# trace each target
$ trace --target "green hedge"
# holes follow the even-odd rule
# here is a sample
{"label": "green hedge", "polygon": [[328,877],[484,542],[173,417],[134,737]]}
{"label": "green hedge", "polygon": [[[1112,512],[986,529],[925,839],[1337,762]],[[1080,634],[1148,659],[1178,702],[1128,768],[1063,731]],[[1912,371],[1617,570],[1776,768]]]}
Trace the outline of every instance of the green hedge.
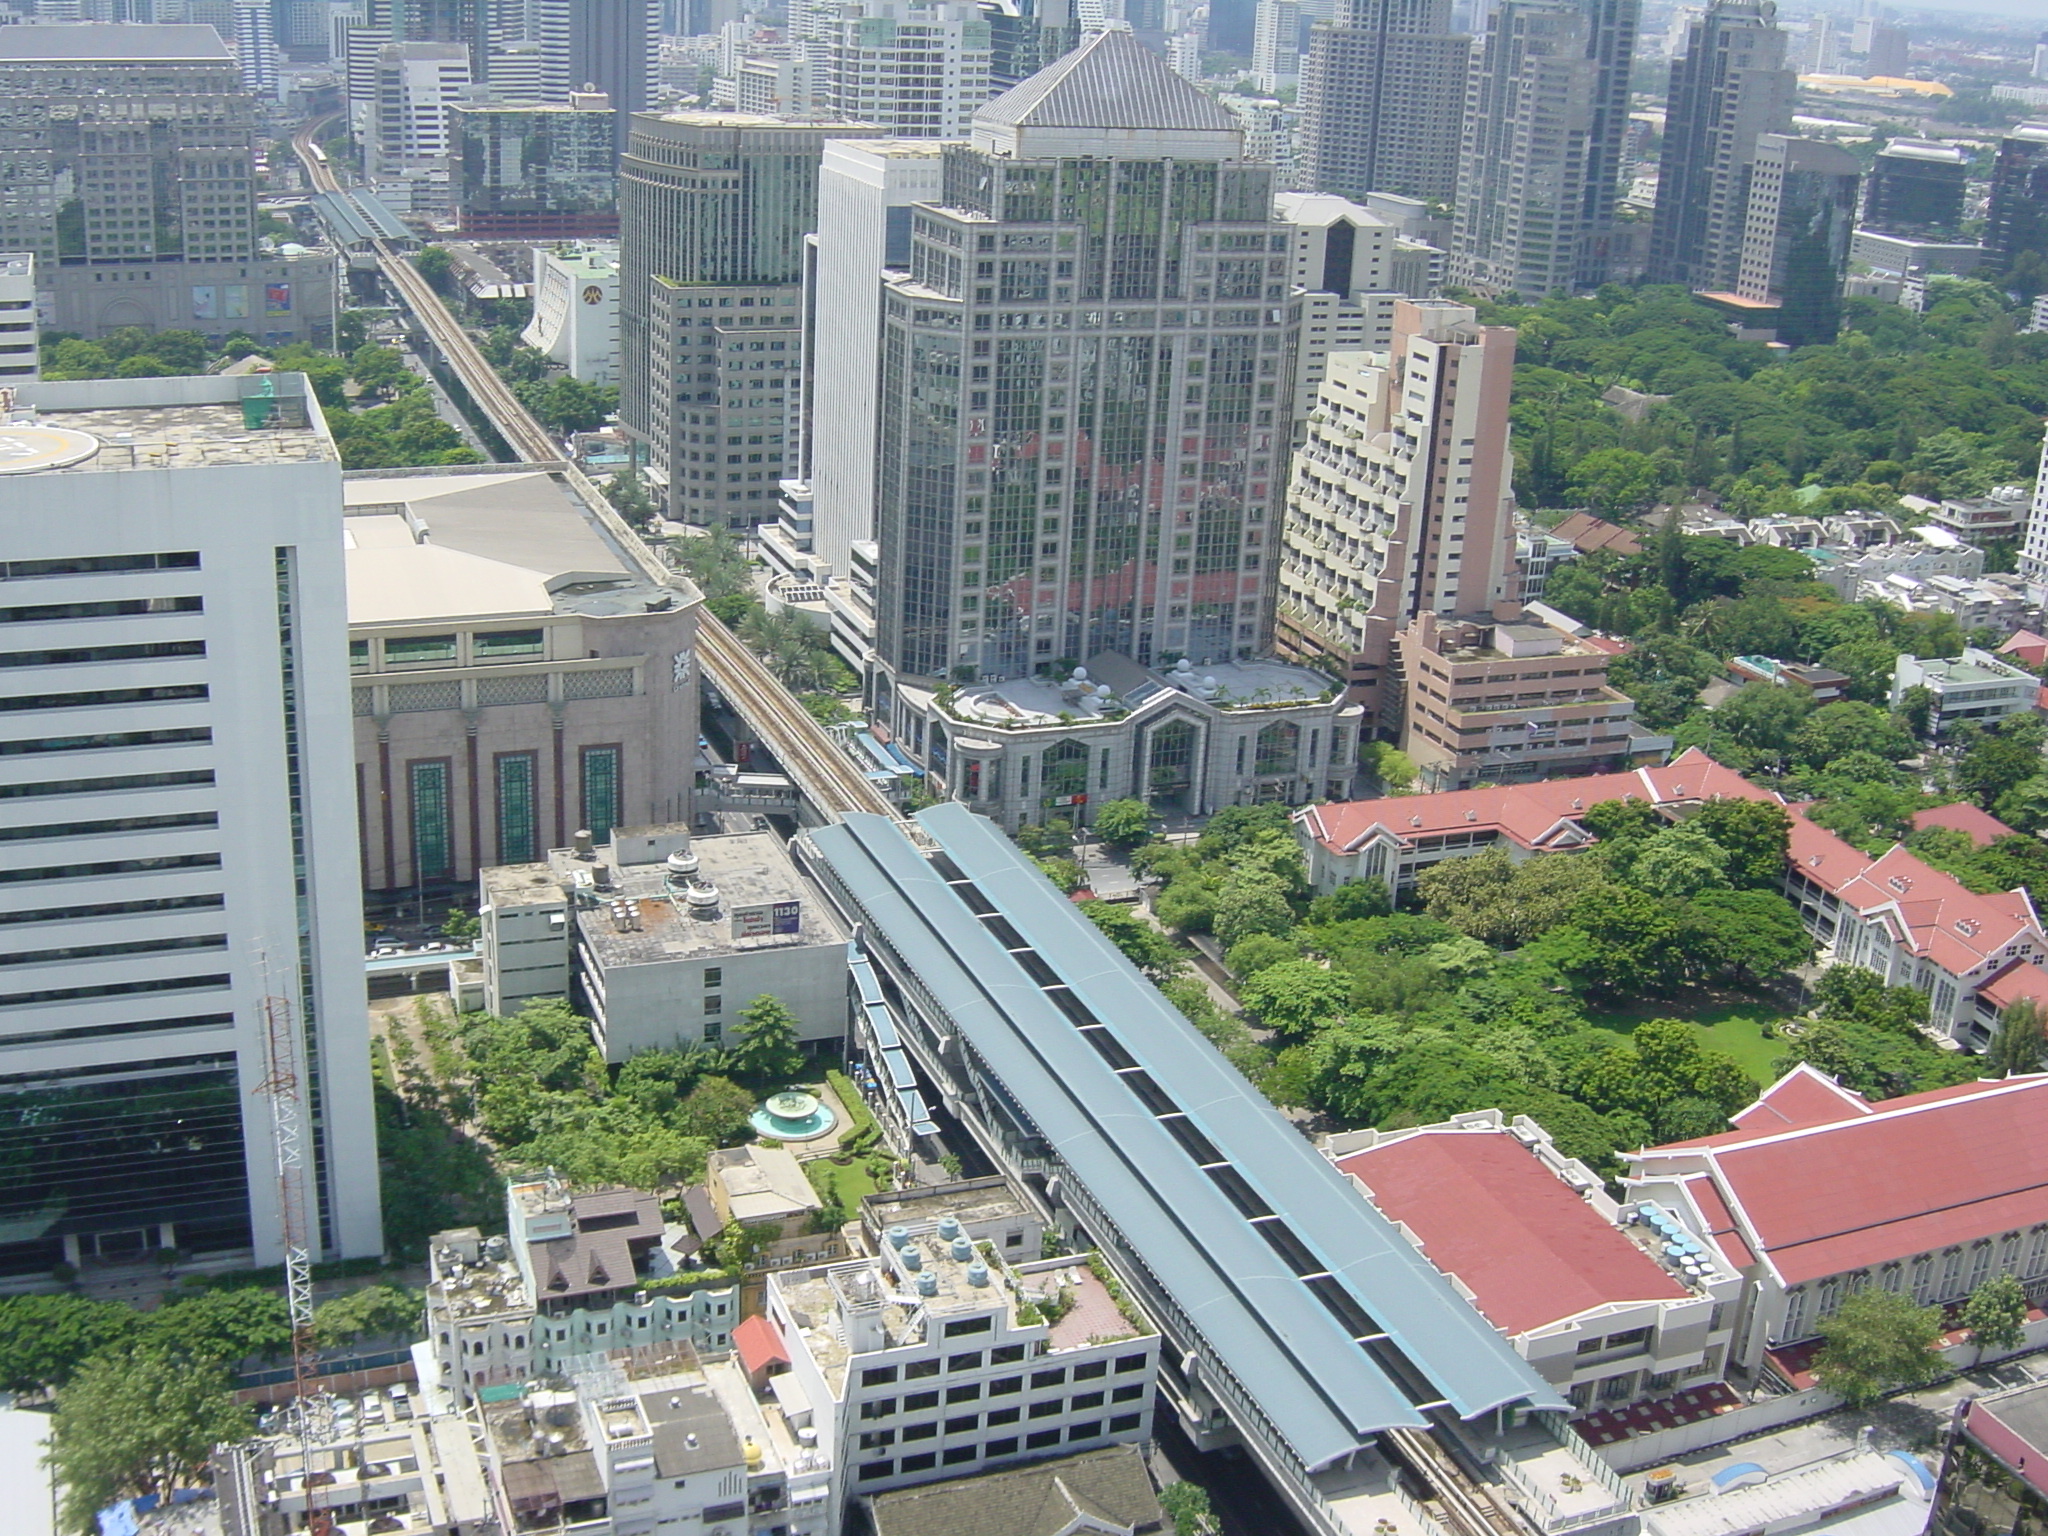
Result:
{"label": "green hedge", "polygon": [[826,1077],[831,1089],[853,1123],[854,1130],[840,1142],[843,1149],[853,1150],[852,1143],[855,1138],[865,1135],[867,1139],[860,1143],[863,1148],[880,1137],[880,1127],[852,1080],[845,1073],[835,1070],[828,1070]]}

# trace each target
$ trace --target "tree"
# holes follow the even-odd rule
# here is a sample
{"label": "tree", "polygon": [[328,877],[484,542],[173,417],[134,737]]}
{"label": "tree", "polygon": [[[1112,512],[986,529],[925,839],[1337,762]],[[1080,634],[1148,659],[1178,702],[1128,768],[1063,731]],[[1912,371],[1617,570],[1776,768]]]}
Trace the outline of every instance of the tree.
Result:
{"label": "tree", "polygon": [[1350,979],[1308,959],[1294,959],[1266,967],[1243,982],[1239,990],[1243,1005],[1266,1027],[1286,1034],[1304,1034],[1343,1011],[1353,990]]}
{"label": "tree", "polygon": [[1525,942],[1563,923],[1581,896],[1606,884],[1606,869],[1597,858],[1544,856],[1516,863],[1503,848],[1494,847],[1471,857],[1444,860],[1423,870],[1417,880],[1417,892],[1425,911],[1463,933],[1502,948]]}
{"label": "tree", "polygon": [[1825,1342],[1813,1363],[1814,1374],[1821,1385],[1844,1398],[1853,1407],[1863,1407],[1897,1388],[1926,1381],[1936,1365],[1932,1352],[1942,1336],[1942,1313],[1938,1307],[1919,1307],[1907,1296],[1878,1287],[1868,1287],[1847,1297],[1834,1314],[1819,1321],[1819,1331]]}
{"label": "tree", "polygon": [[2038,732],[2003,728],[1978,734],[1955,767],[1956,782],[1979,806],[1990,809],[2000,797],[2042,772],[2043,764]]}
{"label": "tree", "polygon": [[1823,767],[1853,751],[1866,751],[1888,762],[1897,763],[1913,755],[1917,748],[1909,731],[1893,717],[1867,703],[1844,701],[1819,707],[1800,725],[1792,745],[1792,757],[1803,766]]}
{"label": "tree", "polygon": [[1724,732],[1736,742],[1768,758],[1782,760],[1792,749],[1798,733],[1813,707],[1810,698],[1803,691],[1752,681],[1710,712],[1709,719],[1716,732]]}
{"label": "tree", "polygon": [[728,1078],[712,1074],[700,1079],[678,1107],[677,1120],[683,1133],[718,1146],[733,1144],[745,1138],[750,1132],[749,1117],[755,1106],[754,1096]]}
{"label": "tree", "polygon": [[144,1318],[144,1332],[160,1348],[183,1357],[217,1361],[230,1365],[247,1358],[278,1357],[291,1346],[291,1327],[288,1308],[283,1296],[258,1287],[203,1290],[194,1296],[173,1298]]}
{"label": "tree", "polygon": [[2044,1052],[2048,1050],[2048,1039],[2044,1039],[2044,1022],[2040,1005],[2032,999],[2021,999],[2008,1006],[2001,1014],[1998,1028],[1986,1053],[1987,1062],[1996,1076],[2005,1077],[2036,1072],[2042,1069]]}
{"label": "tree", "polygon": [[623,470],[613,473],[602,488],[606,499],[629,525],[643,530],[651,523],[658,509],[641,476],[636,471]]}
{"label": "tree", "polygon": [[1679,1019],[1645,1021],[1632,1032],[1630,1045],[1610,1047],[1585,1061],[1578,1074],[1576,1095],[1598,1112],[1629,1111],[1648,1121],[1661,1140],[1699,1133],[1701,1101],[1719,1112],[1720,1122],[1711,1128],[1723,1129],[1727,1118],[1757,1096],[1757,1084],[1730,1055],[1700,1045],[1698,1027]]}
{"label": "tree", "polygon": [[1708,891],[1728,889],[1730,853],[1698,827],[1687,823],[1671,826],[1632,846],[1622,875],[1630,884],[1657,897],[1686,898]]}
{"label": "tree", "polygon": [[1099,900],[1083,902],[1081,910],[1114,945],[1155,983],[1167,981],[1181,974],[1187,968],[1184,953],[1170,937],[1138,916],[1126,906]]}
{"label": "tree", "polygon": [[445,248],[438,245],[426,245],[413,257],[413,264],[421,276],[438,292],[445,296],[452,291],[453,258]]}
{"label": "tree", "polygon": [[1134,798],[1110,800],[1095,809],[1094,832],[1102,842],[1117,848],[1134,848],[1152,839],[1154,818],[1150,807],[1144,801]]}
{"label": "tree", "polygon": [[1686,903],[1681,913],[1679,943],[1689,969],[1703,975],[1744,982],[1794,969],[1810,960],[1815,950],[1796,909],[1774,890],[1705,890]]}
{"label": "tree", "polygon": [[84,1363],[59,1393],[51,1427],[48,1461],[64,1491],[61,1520],[72,1532],[96,1530],[96,1511],[125,1497],[166,1494],[180,1486],[203,1482],[209,1457],[217,1444],[242,1438],[252,1430],[252,1413],[232,1397],[224,1370],[215,1362],[191,1359],[153,1344],[138,1343],[99,1354]]}
{"label": "tree", "polygon": [[62,1386],[85,1359],[138,1331],[142,1316],[124,1303],[96,1300],[70,1294],[9,1296],[0,1299],[0,1389],[22,1395]]}
{"label": "tree", "polygon": [[799,1041],[800,1019],[772,993],[759,996],[741,1012],[731,1056],[731,1066],[738,1075],[760,1084],[771,1086],[787,1082],[802,1072],[805,1060]]}
{"label": "tree", "polygon": [[727,528],[718,525],[700,535],[680,537],[670,541],[668,548],[676,561],[702,591],[707,601],[742,594],[751,596],[753,567],[739,543]]}
{"label": "tree", "polygon": [[1735,887],[1777,890],[1783,880],[1790,832],[1790,818],[1781,806],[1771,802],[1736,799],[1712,799],[1702,806],[1689,823],[1729,853],[1728,876]]}
{"label": "tree", "polygon": [[1632,518],[1648,508],[1655,500],[1663,479],[1657,462],[1646,454],[1623,448],[1604,448],[1584,455],[1567,475],[1567,483],[1572,493],[1602,517]]}
{"label": "tree", "polygon": [[1071,895],[1083,889],[1087,882],[1086,874],[1078,862],[1069,857],[1041,857],[1033,859],[1039,868],[1062,894]]}
{"label": "tree", "polygon": [[1969,1334],[1980,1361],[1986,1349],[2001,1352],[2015,1350],[2023,1343],[2029,1305],[2024,1286],[2009,1272],[1989,1277],[1973,1290],[1962,1309],[1960,1321]]}
{"label": "tree", "polygon": [[1212,1536],[1217,1529],[1209,1494],[1201,1486],[1185,1481],[1178,1481],[1165,1485],[1159,1492],[1159,1503],[1173,1525],[1174,1536]]}
{"label": "tree", "polygon": [[419,1331],[424,1302],[420,1294],[403,1287],[378,1284],[364,1287],[324,1302],[314,1310],[315,1342],[324,1348],[340,1347],[360,1339],[411,1335]]}
{"label": "tree", "polygon": [[1296,918],[1286,898],[1284,884],[1278,876],[1256,868],[1239,868],[1225,879],[1218,893],[1212,931],[1226,950],[1244,938],[1257,933],[1283,934],[1295,925]]}

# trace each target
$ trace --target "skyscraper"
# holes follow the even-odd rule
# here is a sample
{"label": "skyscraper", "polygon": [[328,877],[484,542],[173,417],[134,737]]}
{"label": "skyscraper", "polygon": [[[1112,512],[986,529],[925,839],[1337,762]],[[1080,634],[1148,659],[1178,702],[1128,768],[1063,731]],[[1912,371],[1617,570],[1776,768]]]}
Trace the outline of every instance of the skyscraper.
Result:
{"label": "skyscraper", "polygon": [[883,140],[834,142],[826,146],[820,183],[815,257],[807,299],[810,323],[804,385],[810,401],[803,470],[814,501],[814,552],[840,578],[850,569],[853,544],[874,540],[874,491],[882,300],[885,274],[909,274],[913,205],[941,200],[942,149],[930,140]]}
{"label": "skyscraper", "polygon": [[1357,199],[1372,191],[1449,201],[1455,192],[1472,39],[1451,32],[1450,0],[1343,0],[1335,21],[1314,26],[1301,80],[1305,174],[1312,189]]}
{"label": "skyscraper", "polygon": [[593,90],[608,95],[616,112],[615,147],[624,148],[630,114],[647,110],[652,103],[651,87],[658,68],[659,30],[659,0],[531,0],[533,40],[540,44],[542,88],[545,101],[566,102],[571,94]]}
{"label": "skyscraper", "polygon": [[635,115],[621,172],[620,322],[623,424],[649,445],[651,463],[666,477],[671,518],[742,529],[775,516],[778,483],[794,466],[793,426],[802,338],[800,306],[806,237],[815,226],[820,158],[826,140],[874,137],[874,128],[844,124],[797,124],[738,113],[690,112]]}
{"label": "skyscraper", "polygon": [[1253,57],[1253,73],[1257,89],[1270,94],[1297,85],[1300,69],[1300,38],[1302,11],[1298,0],[1260,0],[1256,12]]}
{"label": "skyscraper", "polygon": [[11,473],[0,480],[0,568],[9,664],[0,726],[0,926],[9,936],[0,1030],[8,1051],[0,1088],[0,1274],[138,1260],[161,1250],[268,1265],[282,1261],[277,1169],[263,1087],[272,1021],[292,1045],[304,1101],[307,1234],[316,1257],[375,1255],[381,1246],[364,983],[342,571],[340,462],[302,375],[188,378],[21,384],[3,438]]}
{"label": "skyscraper", "polygon": [[992,93],[1010,88],[1060,57],[1079,42],[1079,27],[1073,0],[978,0],[979,8],[990,25],[990,81]]}
{"label": "skyscraper", "polygon": [[1859,199],[1861,163],[1845,149],[1828,142],[1780,134],[1759,135],[1736,291],[1743,300],[1779,305],[1778,340],[1794,347],[1833,342],[1840,328],[1841,294]]}
{"label": "skyscraper", "polygon": [[1866,227],[1889,234],[1952,237],[1958,233],[1963,214],[1969,156],[1960,146],[1937,141],[1901,138],[1891,140],[1876,156],[1869,179],[1862,222]]}
{"label": "skyscraper", "polygon": [[234,55],[211,25],[131,24],[0,26],[0,249],[35,256],[40,290],[54,297],[54,327],[95,337],[117,327],[187,328],[218,336],[243,329],[268,342],[330,341],[335,263],[326,253],[275,257],[257,249],[253,142],[255,108]]}
{"label": "skyscraper", "polygon": [[1628,100],[1628,83],[1641,0],[1505,0],[1495,11],[1471,73],[1449,271],[1451,281],[1487,293],[1518,291],[1527,297],[1592,288],[1607,280]]}
{"label": "skyscraper", "polygon": [[1786,63],[1786,34],[1776,25],[1774,0],[1712,0],[1704,16],[1689,26],[1687,52],[1672,61],[1664,142],[1659,164],[1659,184],[1646,275],[1651,282],[1684,284],[1697,291],[1733,291],[1746,227],[1748,190],[1758,134],[1790,132],[1796,77]]}
{"label": "skyscraper", "polygon": [[1450,302],[1396,300],[1392,342],[1387,349],[1333,354],[1304,446],[1295,455],[1287,505],[1280,582],[1280,625],[1285,648],[1343,670],[1365,712],[1362,731],[1390,731],[1399,720],[1400,693],[1394,674],[1397,636],[1424,613],[1447,619],[1485,615],[1512,594],[1514,550],[1508,408],[1516,335],[1512,328],[1477,326],[1473,309]]}
{"label": "skyscraper", "polygon": [[2022,122],[2003,136],[1994,164],[1984,242],[2008,272],[2018,262],[2027,260],[2036,264],[2036,278],[2048,273],[2048,122]]}
{"label": "skyscraper", "polygon": [[814,85],[810,111],[819,118],[869,123],[895,137],[963,138],[974,113],[991,96],[991,23],[972,0],[840,0],[806,6],[795,30]]}
{"label": "skyscraper", "polygon": [[913,212],[909,273],[889,276],[883,301],[877,513],[880,572],[876,650],[891,676],[959,681],[1022,676],[1107,651],[1150,665],[1176,654],[1225,661],[1263,649],[1269,630],[1275,541],[1286,458],[1294,334],[1287,307],[1289,237],[1271,215],[1273,168],[1245,161],[1237,120],[1121,29],[1110,29],[981,110],[969,144],[945,146],[943,198]]}
{"label": "skyscraper", "polygon": [[276,100],[279,81],[279,62],[270,0],[237,0],[234,13],[234,46],[238,57],[243,88],[257,98]]}

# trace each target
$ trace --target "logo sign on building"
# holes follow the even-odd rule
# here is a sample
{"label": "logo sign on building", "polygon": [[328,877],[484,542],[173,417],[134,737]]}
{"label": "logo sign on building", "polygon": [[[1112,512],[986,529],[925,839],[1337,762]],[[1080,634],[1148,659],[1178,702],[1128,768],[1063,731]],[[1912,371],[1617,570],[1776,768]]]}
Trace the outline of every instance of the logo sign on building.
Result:
{"label": "logo sign on building", "polygon": [[731,917],[732,937],[738,939],[778,935],[794,935],[800,932],[802,902],[797,900],[740,905],[733,907]]}

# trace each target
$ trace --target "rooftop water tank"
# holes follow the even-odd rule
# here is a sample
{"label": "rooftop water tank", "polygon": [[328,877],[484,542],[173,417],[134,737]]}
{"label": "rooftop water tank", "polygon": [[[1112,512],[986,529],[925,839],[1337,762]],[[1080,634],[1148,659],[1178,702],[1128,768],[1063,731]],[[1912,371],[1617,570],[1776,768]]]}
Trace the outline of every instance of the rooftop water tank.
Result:
{"label": "rooftop water tank", "polygon": [[978,1259],[969,1265],[966,1272],[969,1284],[978,1287],[986,1287],[990,1282],[990,1272],[987,1264]]}
{"label": "rooftop water tank", "polygon": [[895,1225],[888,1228],[886,1235],[891,1246],[897,1249],[903,1249],[909,1241],[907,1230],[903,1225]]}
{"label": "rooftop water tank", "polygon": [[962,1235],[962,1225],[956,1216],[949,1214],[941,1217],[937,1225],[937,1232],[941,1239],[950,1242]]}
{"label": "rooftop water tank", "polygon": [[937,1295],[938,1286],[937,1277],[928,1270],[919,1274],[916,1283],[918,1295],[928,1297]]}
{"label": "rooftop water tank", "polygon": [[957,1262],[965,1262],[973,1258],[973,1246],[969,1239],[963,1236],[959,1236],[952,1239],[951,1248],[951,1257]]}
{"label": "rooftop water tank", "polygon": [[923,1266],[922,1252],[914,1246],[906,1245],[902,1250],[902,1261],[905,1269],[914,1272],[921,1270]]}

